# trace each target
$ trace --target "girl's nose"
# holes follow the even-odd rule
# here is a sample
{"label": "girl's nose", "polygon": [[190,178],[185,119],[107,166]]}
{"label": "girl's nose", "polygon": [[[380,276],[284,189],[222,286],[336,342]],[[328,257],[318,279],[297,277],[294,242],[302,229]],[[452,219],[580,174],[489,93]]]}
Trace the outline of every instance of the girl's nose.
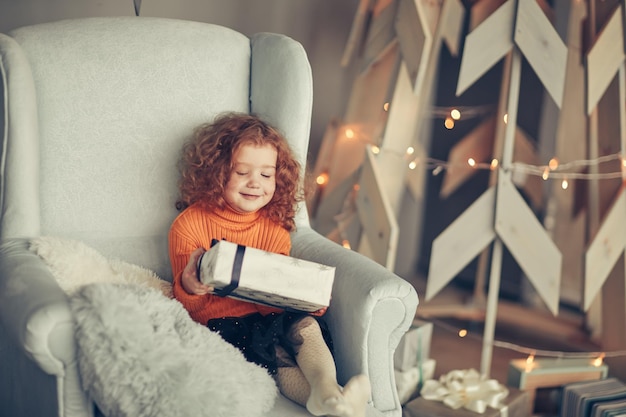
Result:
{"label": "girl's nose", "polygon": [[260,183],[258,179],[255,176],[251,176],[248,181],[248,186],[252,188],[256,188],[258,187]]}

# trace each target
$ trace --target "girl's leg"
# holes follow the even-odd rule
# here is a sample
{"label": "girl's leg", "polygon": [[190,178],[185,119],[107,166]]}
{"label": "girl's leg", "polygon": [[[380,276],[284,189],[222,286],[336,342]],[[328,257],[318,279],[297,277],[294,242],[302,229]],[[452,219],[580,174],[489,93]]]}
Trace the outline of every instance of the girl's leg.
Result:
{"label": "girl's leg", "polygon": [[291,400],[305,407],[310,394],[310,386],[299,367],[295,366],[293,367],[279,367],[276,376],[277,384],[279,389],[282,394]]}
{"label": "girl's leg", "polygon": [[337,382],[335,365],[334,360],[323,338],[319,325],[313,317],[306,317],[294,325],[292,336],[296,341],[301,342],[298,347],[296,355],[296,361],[310,388],[310,393],[306,402],[307,409],[314,415],[331,415],[335,416],[358,417],[364,416],[366,405],[370,395],[370,386],[366,376],[360,375],[350,380],[343,391]]}

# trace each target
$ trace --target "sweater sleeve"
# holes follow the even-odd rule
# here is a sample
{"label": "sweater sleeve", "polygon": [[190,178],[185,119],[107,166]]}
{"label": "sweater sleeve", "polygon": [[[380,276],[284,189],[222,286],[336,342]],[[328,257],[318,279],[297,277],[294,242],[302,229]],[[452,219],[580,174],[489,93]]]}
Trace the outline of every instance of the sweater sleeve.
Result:
{"label": "sweater sleeve", "polygon": [[193,236],[185,221],[175,221],[172,225],[168,236],[169,244],[169,255],[172,268],[173,278],[173,291],[174,297],[182,303],[191,314],[204,308],[209,301],[209,297],[202,295],[189,294],[184,289],[181,282],[182,274],[189,260],[191,253],[196,249],[201,246]]}

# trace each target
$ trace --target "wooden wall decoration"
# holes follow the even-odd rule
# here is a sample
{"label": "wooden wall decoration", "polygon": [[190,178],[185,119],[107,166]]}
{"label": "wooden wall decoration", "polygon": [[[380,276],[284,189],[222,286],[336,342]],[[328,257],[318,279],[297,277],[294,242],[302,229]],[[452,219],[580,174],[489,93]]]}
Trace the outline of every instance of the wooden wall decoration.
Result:
{"label": "wooden wall decoration", "polygon": [[[622,156],[626,153],[626,113],[625,74],[624,31],[622,6],[620,5],[614,12],[601,32],[587,56],[587,113],[591,114],[613,79],[618,75],[620,115],[619,126],[621,149]],[[626,195],[623,184],[611,207],[608,211],[597,233],[593,238],[585,255],[585,276],[584,311],[588,310],[620,257],[624,254],[626,247]],[[622,176],[626,181],[626,169],[622,163]]]}
{"label": "wooden wall decoration", "polygon": [[418,93],[422,91],[422,84],[425,78],[426,68],[433,43],[433,37],[438,18],[440,9],[436,3],[425,0],[399,0],[398,11],[395,26],[404,62],[407,67],[414,91]]}
{"label": "wooden wall decoration", "polygon": [[[456,94],[461,94],[496,63],[506,56],[506,61],[503,88],[506,92],[501,107],[508,117],[508,121],[503,130],[503,146],[496,184],[490,188],[434,241],[429,270],[426,299],[430,299],[455,276],[449,262],[459,255],[452,252],[451,236],[458,238],[467,234],[477,224],[488,225],[474,231],[473,239],[483,243],[492,241],[492,255],[481,365],[481,373],[488,375],[490,371],[492,350],[502,262],[502,245],[505,244],[553,314],[557,315],[559,303],[559,286],[561,270],[561,253],[517,190],[511,179],[520,85],[522,53],[524,55],[557,105],[561,104],[566,65],[567,49],[551,24],[535,0],[510,0],[503,4],[466,37]],[[469,254],[455,262],[457,269],[468,259]],[[476,243],[473,247],[476,257],[484,247]]]}
{"label": "wooden wall decoration", "polygon": [[366,148],[366,157],[361,172],[356,200],[358,215],[367,241],[365,244],[371,254],[371,258],[392,271],[395,263],[399,229],[395,214],[387,197],[381,186],[381,174],[371,146]]}
{"label": "wooden wall decoration", "polygon": [[[352,248],[371,257],[392,268],[395,260],[395,248],[398,232],[394,230],[402,199],[407,189],[407,174],[409,162],[405,153],[410,146],[415,152],[414,157],[427,157],[427,150],[419,136],[423,122],[430,123],[430,106],[440,46],[444,40],[450,49],[458,50],[464,10],[459,0],[446,0],[442,3],[434,0],[361,0],[357,11],[341,64],[348,65],[360,54],[359,70],[343,120],[328,130],[320,149],[332,161],[318,162],[315,173],[326,171],[329,179],[322,190],[317,192],[314,224],[320,233],[334,236],[343,241],[348,240]],[[356,205],[340,200],[354,197],[350,183],[355,177],[360,179]],[[381,151],[374,157],[364,149],[368,145],[373,145]],[[346,140],[344,132],[347,127],[355,131],[354,140]],[[357,219],[350,211],[356,207],[359,215]],[[365,207],[365,196],[369,203],[376,202],[374,206]],[[386,173],[377,177],[369,174],[378,171]],[[331,138],[331,130],[335,130],[337,137]],[[382,233],[386,243],[378,242]],[[359,238],[358,245],[354,245],[354,238]]]}

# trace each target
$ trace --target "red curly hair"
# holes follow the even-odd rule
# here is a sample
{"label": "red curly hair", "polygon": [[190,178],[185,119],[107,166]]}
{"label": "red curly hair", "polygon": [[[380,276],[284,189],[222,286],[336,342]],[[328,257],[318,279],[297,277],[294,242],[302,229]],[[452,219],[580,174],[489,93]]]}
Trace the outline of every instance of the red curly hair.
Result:
{"label": "red curly hair", "polygon": [[176,204],[176,208],[181,211],[193,204],[197,203],[207,210],[224,207],[226,203],[224,199],[224,192],[233,168],[232,157],[241,146],[249,144],[256,146],[271,145],[277,150],[276,187],[274,195],[270,202],[262,209],[261,213],[290,231],[295,229],[295,216],[296,204],[304,198],[300,185],[301,168],[283,135],[277,130],[256,116],[243,113],[227,113],[219,116],[211,123],[203,124],[196,129],[191,140],[184,144],[178,166],[181,176],[179,184],[180,197]]}

